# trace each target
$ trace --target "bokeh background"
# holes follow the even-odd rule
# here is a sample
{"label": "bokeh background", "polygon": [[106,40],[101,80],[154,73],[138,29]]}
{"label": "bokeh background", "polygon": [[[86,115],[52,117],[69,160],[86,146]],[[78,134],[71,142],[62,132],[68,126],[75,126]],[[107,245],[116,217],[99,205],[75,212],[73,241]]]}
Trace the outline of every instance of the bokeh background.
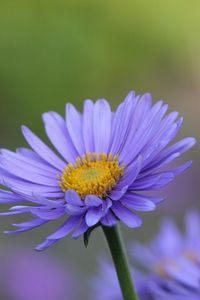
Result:
{"label": "bokeh background", "polygon": [[[190,136],[200,137],[200,20],[199,16],[200,4],[199,0],[187,1],[176,0],[162,1],[128,0],[124,2],[116,0],[104,1],[40,0],[1,0],[0,7],[0,147],[14,149],[19,146],[26,146],[20,131],[20,125],[25,124],[46,140],[41,119],[41,112],[55,110],[63,115],[65,103],[69,100],[81,110],[84,98],[98,99],[102,97],[108,99],[114,109],[124,97],[129,90],[133,89],[138,93],[151,92],[154,100],[163,99],[168,102],[170,110],[178,110],[185,120],[178,138]],[[72,272],[76,282],[74,290],[79,291],[75,296],[68,290],[66,299],[88,299],[88,280],[97,268],[96,257],[108,252],[100,229],[93,233],[88,249],[84,248],[82,240],[74,241],[67,237],[45,253],[35,254],[32,248],[56,227],[56,223],[19,236],[0,236],[0,264],[5,272],[0,272],[0,282],[6,278],[8,282],[0,286],[0,300],[24,300],[23,295],[16,290],[11,291],[15,286],[17,277],[28,274],[33,282],[37,279],[31,264],[35,258],[41,266],[41,258],[53,260],[54,264],[64,267],[65,272]],[[192,207],[198,210],[199,206],[200,151],[198,142],[195,147],[185,155],[185,159],[193,157],[194,163],[192,168],[178,178],[163,191],[169,198],[156,212],[144,216],[144,226],[136,230],[122,229],[127,243],[132,239],[145,240],[150,239],[159,225],[160,218],[164,215],[171,215],[181,223],[184,213]],[[40,298],[36,295],[32,298],[26,295],[25,300],[44,300],[56,281],[49,277],[49,285],[43,283],[45,294]],[[20,270],[13,260],[19,252],[27,259]],[[15,218],[8,220],[0,218],[1,230],[10,228],[10,224]],[[10,264],[5,262],[14,262],[12,271],[16,276],[6,276]],[[30,260],[24,253],[23,248],[30,254]],[[60,295],[51,300],[62,300]],[[37,282],[32,287],[33,292],[37,287]],[[55,266],[49,267],[53,272]],[[49,268],[44,265],[43,269]]]}

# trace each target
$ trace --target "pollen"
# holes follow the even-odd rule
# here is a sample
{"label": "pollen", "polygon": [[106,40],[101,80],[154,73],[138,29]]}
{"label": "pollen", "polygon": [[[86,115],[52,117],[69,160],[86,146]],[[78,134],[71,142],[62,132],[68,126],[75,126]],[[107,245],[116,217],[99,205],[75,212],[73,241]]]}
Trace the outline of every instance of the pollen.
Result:
{"label": "pollen", "polygon": [[119,179],[122,175],[124,170],[124,166],[120,166],[118,160],[118,155],[113,156],[112,153],[107,155],[103,153],[98,154],[96,153],[87,153],[81,157],[77,157],[76,161],[74,165],[70,163],[65,167],[60,177],[58,177],[59,181],[59,185],[64,192],[70,189],[74,190],[78,193],[81,198],[83,198],[87,195],[95,195],[99,197],[104,198],[113,188],[117,183]]}

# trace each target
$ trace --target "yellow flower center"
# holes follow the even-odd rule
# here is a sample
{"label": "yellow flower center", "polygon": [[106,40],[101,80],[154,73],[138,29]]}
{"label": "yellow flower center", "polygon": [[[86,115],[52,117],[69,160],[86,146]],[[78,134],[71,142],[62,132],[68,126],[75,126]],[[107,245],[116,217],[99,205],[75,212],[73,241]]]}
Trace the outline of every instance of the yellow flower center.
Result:
{"label": "yellow flower center", "polygon": [[105,197],[110,190],[114,187],[122,174],[125,166],[120,166],[118,162],[118,158],[117,154],[114,158],[111,152],[108,156],[103,153],[98,154],[94,153],[87,153],[81,157],[77,157],[76,162],[74,165],[70,163],[65,167],[59,180],[59,185],[64,192],[70,189],[74,190],[83,198],[87,195],[95,195],[99,197]]}

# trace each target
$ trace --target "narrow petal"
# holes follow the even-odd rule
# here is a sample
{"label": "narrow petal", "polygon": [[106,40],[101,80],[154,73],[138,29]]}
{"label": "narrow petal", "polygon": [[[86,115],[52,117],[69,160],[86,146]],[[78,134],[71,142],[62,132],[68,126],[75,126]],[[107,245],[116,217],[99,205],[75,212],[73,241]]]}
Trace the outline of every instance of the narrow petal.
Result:
{"label": "narrow petal", "polygon": [[126,192],[127,191],[129,186],[127,185],[128,186],[124,186],[121,190],[113,189],[110,194],[109,196],[112,200],[116,201],[123,197],[123,196]]}
{"label": "narrow petal", "polygon": [[29,228],[36,227],[41,225],[47,223],[46,221],[39,218],[38,218],[36,219],[35,219],[27,221],[20,223],[13,223],[12,225],[19,228],[26,228],[24,227]]}
{"label": "narrow petal", "polygon": [[68,190],[67,192],[66,190],[65,197],[66,202],[70,203],[72,205],[77,206],[81,206],[83,205],[83,201],[82,201],[77,193],[73,190]]}
{"label": "narrow petal", "polygon": [[69,135],[66,124],[63,118],[58,114],[54,112],[43,113],[43,119],[45,127],[46,133],[53,145],[63,157],[67,162],[69,162],[74,163],[78,154]]}
{"label": "narrow petal", "polygon": [[72,238],[76,239],[77,238],[83,234],[87,231],[89,227],[87,225],[84,219],[83,220],[80,226],[73,232],[72,237]]}
{"label": "narrow petal", "polygon": [[19,228],[19,229],[11,231],[4,231],[4,233],[10,235],[14,234],[18,234],[22,233],[26,231],[29,231],[38,227],[47,223],[49,221],[45,220],[38,219],[29,221],[19,224],[12,224],[15,226]]}
{"label": "narrow petal", "polygon": [[35,173],[35,169],[31,167],[31,165],[28,166],[22,162],[20,164],[17,160],[14,162],[10,162],[8,158],[7,160],[5,157],[0,156],[0,163],[1,167],[5,169],[6,171],[11,173],[11,174],[21,178],[28,181],[35,183],[53,186],[58,186],[56,175],[55,178],[50,178],[46,176],[38,174]]}
{"label": "narrow petal", "polygon": [[109,210],[106,215],[102,218],[101,219],[101,224],[105,225],[103,226],[107,226],[111,227],[117,224],[118,221],[117,220],[111,211],[112,210]]}
{"label": "narrow petal", "polygon": [[46,145],[32,132],[25,126],[22,126],[22,132],[26,140],[33,150],[37,152],[41,158],[42,158],[57,169],[62,171],[64,168],[66,164],[65,162],[61,160],[58,156],[56,156],[52,150]]}
{"label": "narrow petal", "polygon": [[173,172],[162,172],[164,173],[149,175],[143,178],[139,179],[133,183],[133,185],[129,188],[134,191],[140,190],[138,191],[147,190],[156,189],[164,186],[170,182],[174,177],[174,176]]}
{"label": "narrow petal", "polygon": [[95,152],[99,153],[103,153],[107,154],[110,142],[111,128],[111,110],[109,105],[106,100],[101,99],[96,102],[94,108],[93,130],[94,137],[95,151]]}
{"label": "narrow petal", "polygon": [[[16,153],[6,149],[1,149],[1,152],[2,156],[10,162],[19,165],[23,164],[23,166],[27,168],[27,172],[28,172],[30,167],[32,172],[33,170],[35,174],[43,175],[47,177],[54,178],[55,178],[58,173],[58,170],[49,165],[47,162],[42,161],[42,160],[36,153],[31,150],[28,150],[32,153],[34,153],[34,155],[31,154],[31,157],[27,157],[26,155],[21,154],[21,152],[18,152]],[[36,160],[35,158],[35,154],[37,158]],[[18,148],[17,152],[19,150]]]}
{"label": "narrow petal", "polygon": [[1,204],[6,203],[14,203],[19,202],[24,200],[19,196],[16,195],[9,191],[1,190],[0,191],[0,202]]}
{"label": "narrow petal", "polygon": [[34,208],[30,209],[30,212],[34,215],[44,220],[54,220],[59,218],[63,216],[65,213],[64,207],[56,209],[52,209],[44,208],[40,207],[42,208]]}
{"label": "narrow petal", "polygon": [[85,205],[89,206],[90,207],[97,207],[101,205],[102,203],[102,199],[99,198],[99,197],[92,195],[88,195],[87,197],[86,195],[85,201]]}
{"label": "narrow petal", "polygon": [[93,126],[93,117],[94,105],[92,101],[90,100],[85,100],[84,104],[83,119],[83,129],[82,127],[83,133],[83,138],[86,152],[92,153],[95,151],[94,146]]}
{"label": "narrow petal", "polygon": [[121,189],[126,186],[130,186],[136,179],[140,171],[142,166],[142,162],[143,160],[141,156],[139,156],[136,160],[131,163],[132,164],[127,167],[125,167],[124,174],[123,173],[122,177],[118,183],[117,188],[120,189]]}
{"label": "narrow petal", "polygon": [[144,197],[130,192],[124,195],[122,200],[121,203],[130,209],[133,209],[137,211],[151,211],[155,210],[156,206],[152,201],[147,198]]}
{"label": "narrow petal", "polygon": [[84,214],[86,212],[87,208],[83,206],[75,206],[70,204],[66,204],[65,207],[65,212],[69,215],[78,216],[79,214],[79,216]]}
{"label": "narrow petal", "polygon": [[82,117],[80,113],[76,110],[74,106],[69,103],[67,103],[66,108],[66,122],[68,131],[75,148],[76,148],[76,150],[80,156],[84,154],[85,154],[85,150],[82,132]]}
{"label": "narrow petal", "polygon": [[192,165],[192,161],[189,161],[187,162],[182,165],[171,170],[169,171],[171,172],[175,175],[174,176],[178,175],[186,170]]}
{"label": "narrow petal", "polygon": [[46,240],[42,243],[38,245],[35,249],[35,250],[39,251],[43,251],[50,247],[51,246],[59,241],[59,239],[57,240]]}
{"label": "narrow petal", "polygon": [[38,194],[39,194],[44,197],[56,198],[60,198],[61,199],[64,195],[59,186],[57,187],[47,186],[28,182],[22,179],[17,179],[10,177],[12,178],[7,177],[3,177],[2,184],[3,185],[9,188],[14,190],[23,192],[23,193],[29,195],[27,196],[31,196],[33,195],[33,191]]}
{"label": "narrow petal", "polygon": [[[164,150],[160,153],[156,159],[151,162],[148,166],[148,169],[151,170],[155,169],[156,167],[160,167],[162,164],[162,166],[171,161],[178,156],[173,156],[177,153],[179,153],[179,155],[185,152],[193,146],[196,142],[197,141],[193,138],[186,138],[182,140]],[[147,171],[146,169],[145,172]]]}
{"label": "narrow petal", "polygon": [[85,218],[86,224],[90,227],[98,223],[102,216],[103,212],[102,213],[102,208],[100,207],[94,207],[90,208],[86,214]]}
{"label": "narrow petal", "polygon": [[78,224],[80,221],[80,217],[74,216],[70,217],[69,217],[66,222],[65,222],[58,228],[56,232],[55,232],[46,238],[49,240],[55,240],[60,239],[64,237],[70,233]]}
{"label": "narrow petal", "polygon": [[141,226],[142,222],[141,218],[140,217],[136,215],[128,209],[118,202],[115,202],[112,207],[112,210],[115,214],[122,222],[128,226],[128,227],[133,228]]}
{"label": "narrow petal", "polygon": [[132,90],[126,97],[123,103],[120,104],[115,112],[112,124],[111,143],[109,152],[113,153],[115,155],[120,153],[126,141],[129,131],[131,124],[133,113],[136,106],[137,105],[138,97],[136,97],[134,92]]}

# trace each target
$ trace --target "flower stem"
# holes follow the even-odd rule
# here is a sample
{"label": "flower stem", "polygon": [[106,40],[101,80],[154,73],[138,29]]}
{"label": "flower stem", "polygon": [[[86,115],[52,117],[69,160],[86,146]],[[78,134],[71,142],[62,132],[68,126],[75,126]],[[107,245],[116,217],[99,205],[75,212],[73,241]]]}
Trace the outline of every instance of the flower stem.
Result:
{"label": "flower stem", "polygon": [[118,278],[124,300],[139,300],[136,294],[133,284],[133,280],[132,280],[128,264],[128,261],[126,253],[124,246],[119,228],[116,226],[110,227],[102,226],[105,235],[113,260]]}

